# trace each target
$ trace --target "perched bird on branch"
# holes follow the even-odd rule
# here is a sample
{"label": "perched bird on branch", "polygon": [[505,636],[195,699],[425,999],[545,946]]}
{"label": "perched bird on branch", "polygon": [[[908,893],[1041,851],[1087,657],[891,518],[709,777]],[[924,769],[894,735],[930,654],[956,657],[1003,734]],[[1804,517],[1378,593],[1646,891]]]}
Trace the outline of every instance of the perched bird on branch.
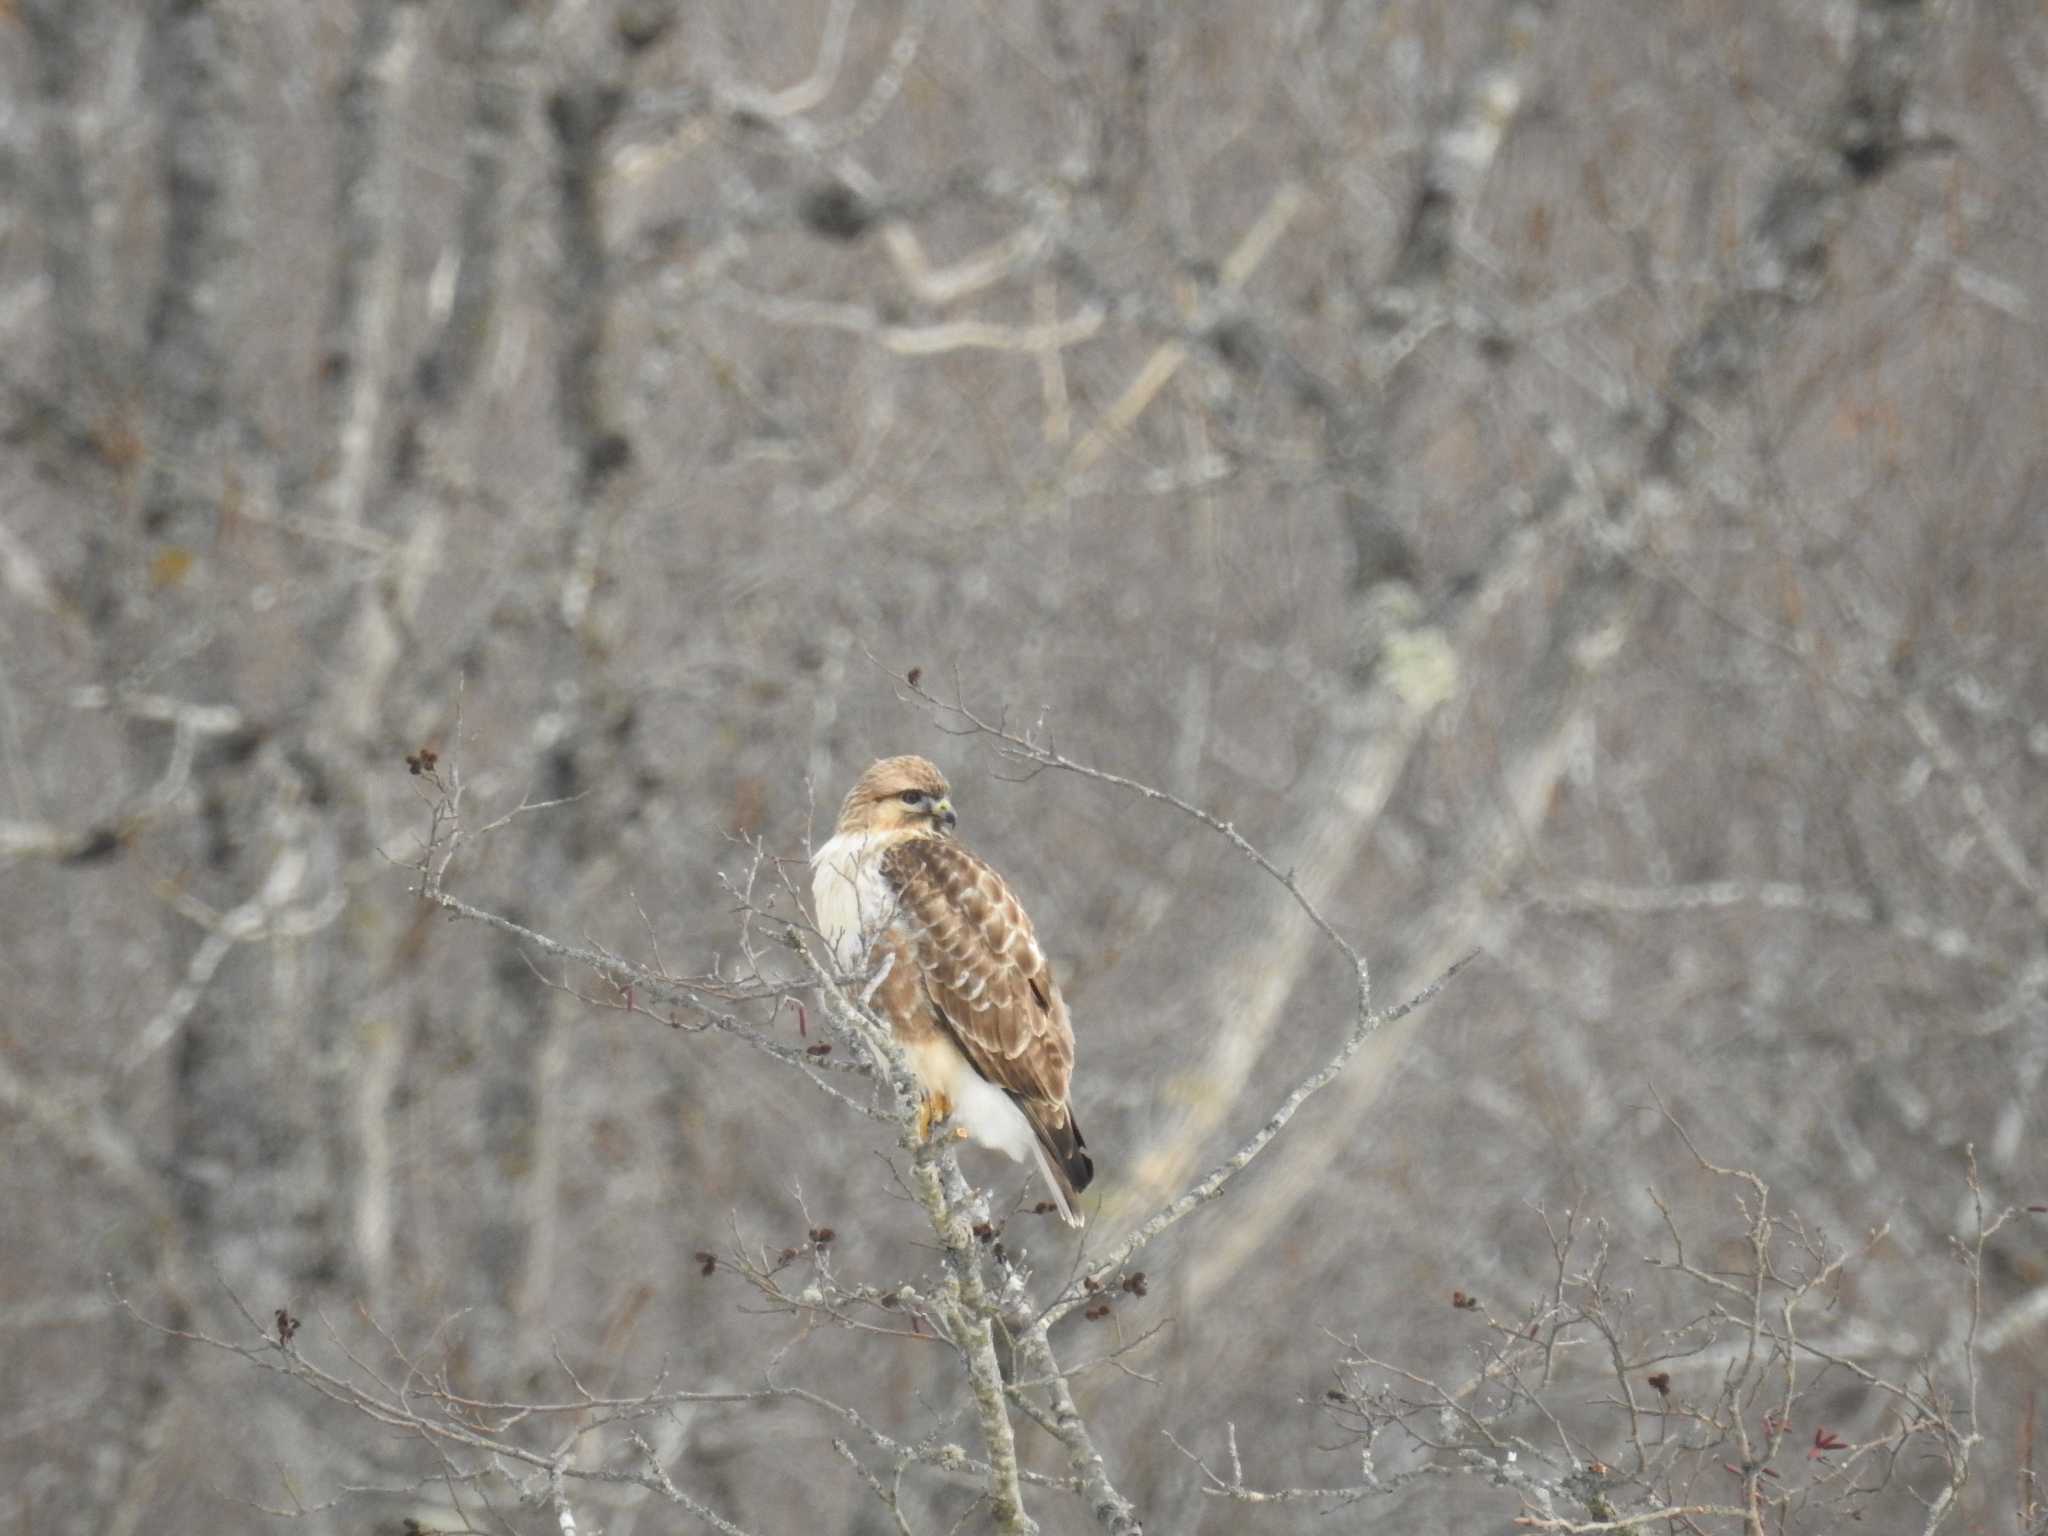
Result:
{"label": "perched bird on branch", "polygon": [[953,838],[956,819],[945,778],[922,756],[898,756],[876,761],[858,780],[843,802],[834,835],[812,857],[816,920],[841,969],[863,977],[861,993],[907,1055],[924,1094],[918,1133],[950,1119],[956,1134],[1020,1161],[1034,1157],[1067,1224],[1083,1225],[1077,1197],[1094,1172],[1069,1100],[1075,1042],[1065,1002],[1027,916],[999,874]]}

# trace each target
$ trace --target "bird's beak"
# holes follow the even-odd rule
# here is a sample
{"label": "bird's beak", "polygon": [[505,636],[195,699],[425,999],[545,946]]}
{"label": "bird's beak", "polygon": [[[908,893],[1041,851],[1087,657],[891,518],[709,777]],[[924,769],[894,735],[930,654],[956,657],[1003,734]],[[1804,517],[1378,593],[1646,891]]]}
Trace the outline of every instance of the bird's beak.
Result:
{"label": "bird's beak", "polygon": [[945,831],[951,831],[957,826],[957,816],[949,797],[939,799],[934,806],[932,814],[936,822]]}

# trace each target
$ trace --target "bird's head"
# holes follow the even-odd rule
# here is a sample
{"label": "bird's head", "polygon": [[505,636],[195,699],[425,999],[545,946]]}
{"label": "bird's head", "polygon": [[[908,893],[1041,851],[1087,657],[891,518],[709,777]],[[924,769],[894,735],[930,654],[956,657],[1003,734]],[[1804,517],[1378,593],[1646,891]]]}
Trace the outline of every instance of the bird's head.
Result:
{"label": "bird's head", "polygon": [[948,836],[957,822],[945,778],[935,764],[920,756],[898,756],[879,760],[865,771],[843,802],[837,829],[838,833],[880,834],[902,832],[922,836]]}

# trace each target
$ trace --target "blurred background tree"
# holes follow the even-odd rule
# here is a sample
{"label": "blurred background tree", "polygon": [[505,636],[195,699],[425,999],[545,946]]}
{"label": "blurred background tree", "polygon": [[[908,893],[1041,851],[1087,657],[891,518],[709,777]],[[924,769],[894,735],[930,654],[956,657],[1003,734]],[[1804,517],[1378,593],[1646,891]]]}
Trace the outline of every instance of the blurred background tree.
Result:
{"label": "blurred background tree", "polygon": [[[1631,1254],[1663,1240],[1652,1184],[1686,1230],[1726,1232],[1737,1269],[1754,1230],[1651,1105],[1654,1091],[1715,1161],[1752,1169],[1842,1251],[1828,1346],[1898,1377],[1980,1360],[1983,1449],[1944,1517],[1984,1531],[2027,1527],[2036,1385],[2048,1371],[2048,1234],[2028,1213],[1986,1250],[1979,1317],[1950,1246],[1973,1238],[1968,1148],[1990,1208],[2048,1201],[2048,457],[2048,21],[2036,7],[1969,3],[1037,4],[176,0],[0,3],[0,1221],[0,1519],[23,1531],[186,1532],[427,1474],[413,1444],[121,1316],[103,1280],[172,1326],[231,1330],[235,1297],[421,1348],[480,1400],[559,1395],[557,1353],[590,1379],[748,1387],[794,1331],[691,1256],[833,1228],[841,1269],[897,1273],[919,1231],[878,1158],[889,1138],[723,1035],[680,1036],[547,987],[518,943],[434,916],[408,892],[430,809],[406,753],[458,755],[477,815],[559,800],[480,841],[449,876],[461,896],[543,932],[699,971],[739,942],[727,891],[750,837],[799,858],[853,772],[884,751],[939,757],[972,837],[1019,885],[1069,982],[1103,1242],[1225,1155],[1342,1036],[1350,981],[1281,892],[1201,828],[1102,784],[1054,773],[1024,781],[890,684],[897,673],[1207,807],[1253,839],[1373,962],[1384,1004],[1482,950],[1437,1003],[1389,1026],[1241,1181],[1144,1255],[1150,1285],[1089,1326],[1156,1338],[1075,1385],[1123,1491],[1156,1530],[1327,1529],[1314,1501],[1254,1510],[1216,1495],[1161,1431],[1210,1456],[1236,1421],[1249,1484],[1349,1486],[1358,1469],[1316,1408],[1348,1347],[1441,1375],[1468,1359],[1475,1309],[1557,1300],[1558,1259],[1532,1206],[1603,1213]],[[888,1529],[814,1414],[693,1408],[659,1448],[678,1482],[749,1531]],[[970,1438],[937,1353],[824,1333],[793,1348],[813,1373],[866,1372],[902,1437]],[[1948,1474],[1910,1463],[1866,1512],[1865,1529],[1921,1529]],[[1890,1401],[1838,1371],[1813,1408],[1843,1438],[1885,1434]],[[1513,1494],[1423,1482],[1431,1518],[1507,1519]],[[921,1485],[911,1527],[945,1529],[979,1496],[972,1479]],[[413,1515],[392,1495],[306,1517],[335,1530]],[[601,1529],[671,1528],[622,1496]]]}

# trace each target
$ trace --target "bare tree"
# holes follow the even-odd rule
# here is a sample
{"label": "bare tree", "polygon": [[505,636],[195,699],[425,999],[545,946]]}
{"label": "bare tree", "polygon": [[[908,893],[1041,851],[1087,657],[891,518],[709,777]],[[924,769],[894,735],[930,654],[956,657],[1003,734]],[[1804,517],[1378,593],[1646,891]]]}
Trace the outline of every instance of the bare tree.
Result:
{"label": "bare tree", "polygon": [[[349,1530],[366,1521],[655,1524],[672,1485],[741,1529],[920,1529],[1011,1507],[1051,1528],[1128,1507],[1152,1529],[1328,1528],[1327,1503],[1239,1495],[1385,1484],[1374,1514],[1653,1523],[1694,1504],[1777,1522],[2031,1529],[2041,1342],[2039,1102],[2048,1063],[2048,673],[2043,670],[2043,19],[1998,6],[1357,3],[943,7],[915,0],[115,4],[0,6],[0,1114],[5,1143],[0,1523],[70,1531],[217,1529],[241,1499]],[[778,937],[803,921],[779,874],[810,833],[813,790],[905,748],[946,758],[976,834],[1029,894],[1071,983],[1101,1202],[1086,1255],[999,1199],[984,1212],[900,1145],[882,1042]],[[1328,1069],[1362,1017],[1381,1021],[1229,1184],[1097,1272]],[[1773,1286],[1739,1390],[1707,1369],[1744,1313],[1710,1280],[1740,1274]],[[963,1258],[886,1170],[991,1231]],[[305,1392],[320,1370],[401,1415],[374,1421]],[[1104,767],[1008,783],[1020,749]],[[1483,955],[1432,1008],[1391,1016],[1473,951]],[[409,1414],[483,1438],[429,1453]],[[177,1336],[252,1350],[271,1376]],[[1004,1394],[971,1390],[990,1347]]]}

